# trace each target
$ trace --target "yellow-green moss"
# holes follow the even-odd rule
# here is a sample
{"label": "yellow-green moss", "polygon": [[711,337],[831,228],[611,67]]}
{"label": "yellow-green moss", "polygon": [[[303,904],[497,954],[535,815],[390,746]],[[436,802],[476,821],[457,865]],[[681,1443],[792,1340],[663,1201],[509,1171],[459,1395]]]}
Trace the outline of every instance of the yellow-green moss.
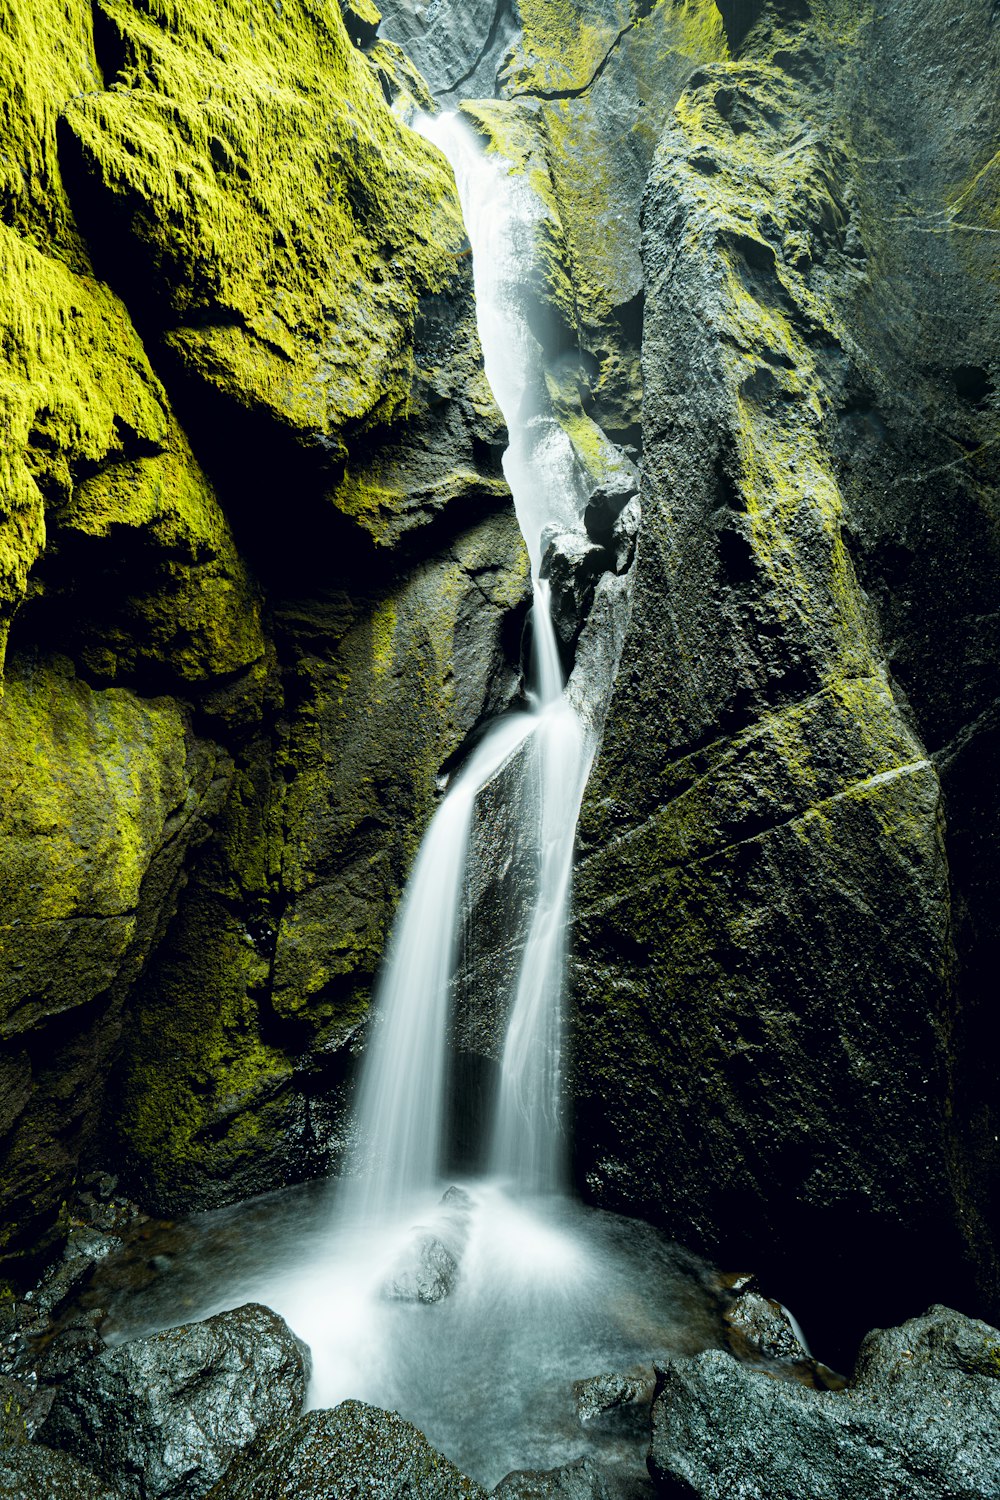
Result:
{"label": "yellow-green moss", "polygon": [[0,0],[0,222],[13,228],[22,238],[66,261],[73,269],[86,270],[90,261],[74,221],[61,176],[56,139],[56,121],[67,100],[103,86],[94,52],[92,10],[89,0],[40,0],[27,6],[20,0]]}
{"label": "yellow-green moss", "polygon": [[101,668],[109,677],[141,660],[169,659],[170,670],[190,680],[233,673],[258,659],[263,651],[258,602],[219,506],[173,417],[123,305],[105,286],[89,277],[79,276],[0,226],[0,343],[5,361],[0,377],[0,663],[6,632],[46,538],[46,512],[55,528],[109,541],[108,556],[132,532],[150,557],[162,559],[153,590],[130,601],[132,621],[120,640],[106,642]]}
{"label": "yellow-green moss", "polygon": [[180,7],[163,0],[101,0],[102,11],[120,39],[125,68],[108,91],[73,99],[65,112],[89,170],[128,211],[131,238],[147,272],[176,325],[170,339],[187,366],[247,406],[263,408],[300,435],[320,434],[334,446],[344,431],[392,420],[405,409],[413,374],[412,333],[419,298],[450,285],[464,234],[451,174],[438,154],[394,119],[365,60],[350,44],[338,7],[291,0],[264,21],[249,0],[192,0]]}
{"label": "yellow-green moss", "polygon": [[13,674],[0,708],[0,856],[0,963],[7,974],[4,1021],[19,1031],[38,1016],[84,1002],[106,989],[133,935],[140,888],[169,818],[183,809],[189,792],[187,726],[179,709],[167,699],[144,701],[121,689],[92,690],[64,667],[36,666]]}

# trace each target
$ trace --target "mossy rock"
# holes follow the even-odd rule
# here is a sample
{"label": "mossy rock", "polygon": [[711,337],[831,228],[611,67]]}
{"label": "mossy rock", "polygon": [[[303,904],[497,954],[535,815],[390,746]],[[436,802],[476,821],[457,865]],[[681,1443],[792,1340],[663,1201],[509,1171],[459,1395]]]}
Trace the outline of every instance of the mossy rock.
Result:
{"label": "mossy rock", "polygon": [[118,687],[97,691],[75,676],[67,662],[12,662],[0,711],[3,744],[0,843],[3,851],[0,932],[4,979],[0,1019],[8,1060],[13,1063],[0,1176],[5,1209],[0,1255],[6,1263],[44,1254],[58,1228],[58,1211],[71,1185],[79,1151],[98,1122],[107,1071],[120,1034],[122,1002],[166,920],[188,848],[201,835],[225,772],[215,753],[193,739],[185,714],[170,699],[144,700]]}
{"label": "mossy rock", "polygon": [[[244,0],[164,9],[157,1],[101,0],[101,33],[109,60],[108,90],[76,97],[65,109],[85,219],[101,251],[101,262],[135,312],[153,323],[185,373],[210,398],[260,416],[314,454],[317,468],[331,470],[333,501],[382,542],[386,529],[334,482],[353,445],[406,425],[440,371],[422,371],[415,348],[422,311],[436,299],[462,298],[469,284],[465,236],[451,172],[436,151],[392,117],[372,70],[350,42],[339,8],[292,0],[262,25]],[[477,362],[474,329],[463,336]]]}
{"label": "mossy rock", "polygon": [[528,560],[511,510],[484,520],[385,590],[284,601],[275,618],[283,700],[270,740],[258,742],[237,772],[216,835],[201,853],[165,941],[135,993],[135,1013],[114,1093],[119,1132],[131,1179],[146,1201],[167,1212],[229,1200],[337,1165],[348,1138],[350,1087],[374,981],[405,880],[439,796],[439,779],[479,724],[508,705],[518,686],[520,635],[528,600]]}

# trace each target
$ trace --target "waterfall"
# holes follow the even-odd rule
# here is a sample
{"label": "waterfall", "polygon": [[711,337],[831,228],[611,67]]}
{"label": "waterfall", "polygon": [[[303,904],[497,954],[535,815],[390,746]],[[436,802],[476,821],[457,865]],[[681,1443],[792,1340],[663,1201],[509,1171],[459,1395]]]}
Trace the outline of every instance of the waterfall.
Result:
{"label": "waterfall", "polygon": [[536,888],[515,992],[511,997],[490,1160],[491,1172],[516,1190],[552,1191],[562,1184],[564,1155],[561,1106],[562,1006],[566,927],[576,822],[592,754],[590,739],[564,695],[564,675],[549,609],[548,585],[540,578],[543,528],[578,525],[584,500],[572,445],[548,404],[542,350],[528,323],[525,269],[533,252],[539,201],[501,158],[487,155],[465,119],[448,115],[418,120],[417,128],[447,155],[454,169],[472,248],[479,327],[487,375],[511,436],[503,462],[534,576],[533,653],[530,710],[494,724],[449,790],[426,835],[402,902],[374,1003],[375,1022],[358,1097],[358,1143],[352,1192],[357,1213],[383,1223],[417,1202],[439,1181],[443,1169],[446,1063],[452,985],[463,905],[463,883],[472,818],[478,793],[519,747],[538,813],[518,830],[536,858]]}
{"label": "waterfall", "polygon": [[[510,445],[503,461],[531,562],[535,596],[527,707],[494,722],[451,780],[414,863],[377,986],[356,1111],[358,1141],[349,1173],[316,1198],[312,1218],[297,1197],[283,1233],[261,1234],[281,1208],[262,1201],[246,1235],[220,1222],[225,1268],[236,1250],[265,1257],[263,1274],[225,1275],[221,1299],[201,1306],[202,1314],[255,1300],[279,1310],[313,1351],[309,1405],[326,1408],[350,1397],[400,1412],[470,1474],[492,1488],[512,1469],[546,1470],[592,1452],[611,1464],[631,1464],[629,1487],[644,1474],[646,1436],[632,1448],[619,1427],[580,1423],[572,1383],[593,1372],[646,1366],[676,1344],[687,1351],[691,1336],[680,1305],[702,1306],[653,1232],[586,1209],[564,1191],[566,1156],[561,1104],[563,971],[576,822],[621,633],[625,581],[608,577],[576,652],[589,665],[566,684],[543,571],[545,529],[579,530],[589,488],[549,397],[543,351],[530,326],[529,279],[542,206],[527,182],[481,145],[464,119],[442,116],[421,124],[454,165],[473,252],[479,322],[487,375],[509,426]],[[469,908],[469,852],[488,838],[493,783],[512,794],[506,809],[520,847],[511,862],[526,884],[510,904],[516,962],[502,965],[506,1019],[494,1120],[483,1134],[486,1176],[446,1186],[450,1016]]]}

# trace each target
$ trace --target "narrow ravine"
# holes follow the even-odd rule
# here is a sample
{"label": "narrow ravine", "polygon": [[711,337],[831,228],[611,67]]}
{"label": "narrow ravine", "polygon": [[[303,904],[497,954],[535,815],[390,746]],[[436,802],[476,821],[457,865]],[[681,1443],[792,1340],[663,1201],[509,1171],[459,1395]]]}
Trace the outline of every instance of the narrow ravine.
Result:
{"label": "narrow ravine", "polygon": [[[595,742],[590,721],[569,696],[542,563],[547,536],[580,529],[589,493],[585,470],[548,400],[543,353],[529,323],[529,286],[540,204],[528,183],[482,144],[462,116],[446,115],[417,122],[454,166],[474,258],[478,316],[487,374],[511,434],[504,465],[531,563],[535,594],[525,709],[496,721],[453,777],[414,863],[374,1000],[374,1017],[357,1098],[356,1144],[349,1170],[325,1197],[295,1194],[217,1216],[227,1254],[190,1256],[172,1291],[205,1313],[252,1298],[277,1309],[312,1349],[311,1405],[325,1408],[352,1396],[402,1413],[473,1477],[494,1485],[511,1469],[548,1469],[590,1452],[637,1477],[643,1473],[645,1433],[630,1417],[585,1431],[574,1402],[573,1383],[603,1371],[644,1365],[673,1346],[713,1340],[712,1301],[690,1264],[650,1229],[585,1209],[570,1196],[563,1093],[563,991],[575,828]],[[532,879],[511,991],[499,997],[508,1019],[491,1118],[483,1125],[482,1176],[456,1183],[447,1176],[452,999],[462,923],[467,920],[466,868],[476,799],[499,772],[513,767],[526,788],[514,832]],[[119,1309],[115,1331],[120,1337],[169,1321],[169,1277],[157,1289],[154,1307]],[[244,1214],[267,1222],[259,1254],[231,1253]],[[196,1233],[215,1234],[210,1220]]]}

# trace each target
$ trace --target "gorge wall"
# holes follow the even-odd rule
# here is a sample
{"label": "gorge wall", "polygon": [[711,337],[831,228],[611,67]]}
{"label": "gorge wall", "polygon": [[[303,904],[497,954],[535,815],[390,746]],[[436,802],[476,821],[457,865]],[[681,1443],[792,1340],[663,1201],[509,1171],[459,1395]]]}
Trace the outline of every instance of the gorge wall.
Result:
{"label": "gorge wall", "polygon": [[[392,114],[388,101],[461,105],[540,197],[538,327],[560,416],[594,482],[620,457],[641,467],[642,520],[617,680],[581,822],[571,975],[577,1177],[596,1202],[655,1218],[691,1247],[752,1266],[834,1345],[940,1299],[997,1319],[998,1091],[988,1039],[997,961],[998,610],[995,15],[988,1],[903,0],[889,11],[841,0],[513,0],[428,7],[386,0],[381,28],[368,1],[285,0],[271,11],[195,0],[47,0],[2,14],[0,595],[7,639],[2,744],[2,1275],[25,1275],[55,1245],[80,1164],[112,1163],[147,1207],[179,1212],[329,1169],[342,1149],[349,1081],[388,924],[440,781],[481,723],[517,696],[528,568],[499,466],[505,435],[481,372],[465,238],[448,167]],[[495,1026],[471,1017],[468,1050],[490,1056]]]}

